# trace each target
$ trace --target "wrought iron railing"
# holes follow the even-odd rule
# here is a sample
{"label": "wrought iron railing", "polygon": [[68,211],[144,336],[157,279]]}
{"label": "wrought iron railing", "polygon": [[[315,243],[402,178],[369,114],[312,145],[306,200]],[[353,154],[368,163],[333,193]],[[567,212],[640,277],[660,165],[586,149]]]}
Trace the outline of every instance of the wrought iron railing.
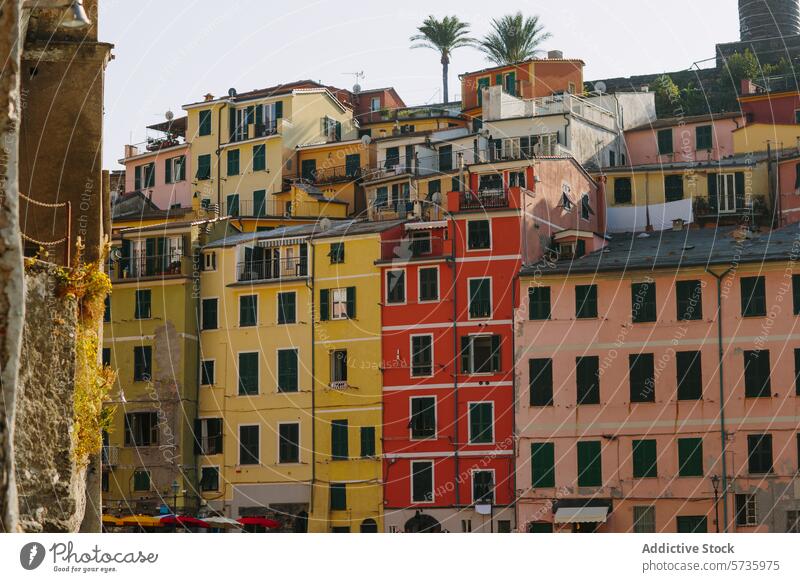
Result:
{"label": "wrought iron railing", "polygon": [[466,192],[460,194],[460,210],[478,209],[505,208],[509,206],[509,201],[508,190],[503,188],[496,189],[485,189],[474,192]]}
{"label": "wrought iron railing", "polygon": [[285,257],[278,259],[270,258],[266,258],[262,260],[253,260],[241,262],[237,264],[237,281],[241,282],[254,281],[295,279],[308,276],[308,260],[304,257]]}

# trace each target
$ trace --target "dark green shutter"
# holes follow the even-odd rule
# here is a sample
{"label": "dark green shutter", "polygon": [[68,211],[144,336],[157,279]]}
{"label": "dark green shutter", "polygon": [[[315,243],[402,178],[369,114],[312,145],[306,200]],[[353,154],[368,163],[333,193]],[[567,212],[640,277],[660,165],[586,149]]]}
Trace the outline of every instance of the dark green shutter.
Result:
{"label": "dark green shutter", "polygon": [[132,246],[131,241],[127,239],[123,239],[121,244],[121,248],[120,267],[121,271],[128,270],[130,269],[130,262],[132,251]]}
{"label": "dark green shutter", "polygon": [[709,208],[713,214],[718,211],[718,175],[710,173],[707,175],[708,191],[708,202]]}
{"label": "dark green shutter", "polygon": [[332,458],[335,460],[345,460],[349,457],[348,444],[348,420],[333,420],[331,423],[331,428]]}
{"label": "dark green shutter", "polygon": [[201,441],[202,429],[202,419],[194,419],[194,429],[193,433],[194,441],[194,454],[198,455],[203,453]]}
{"label": "dark green shutter", "polygon": [[361,457],[374,457],[376,452],[375,441],[375,427],[369,426],[371,427],[361,427],[360,431],[361,449]]}
{"label": "dark green shutter", "polygon": [[633,474],[634,478],[640,478],[657,477],[657,444],[655,440],[632,440]]}
{"label": "dark green shutter", "polygon": [[555,461],[554,450],[554,443],[532,443],[531,448],[532,482],[532,488],[555,487],[555,472],[554,465]]}
{"label": "dark green shutter", "polygon": [[468,374],[472,372],[470,365],[471,345],[471,336],[463,336],[461,339],[461,367],[462,373]]}
{"label": "dark green shutter", "polygon": [[353,319],[356,315],[356,287],[348,287],[346,291],[346,309],[348,318]]}
{"label": "dark green shutter", "polygon": [[236,125],[236,109],[231,107],[229,110],[229,141],[235,141]]}
{"label": "dark green shutter", "polygon": [[275,119],[279,119],[283,118],[283,102],[278,100],[275,104]]}
{"label": "dark green shutter", "polygon": [[745,202],[746,198],[745,195],[746,191],[745,182],[745,177],[744,172],[735,172],[735,185],[736,193],[735,191],[736,209],[738,211],[742,211],[745,207]]}
{"label": "dark green shutter", "polygon": [[602,485],[602,476],[601,443],[598,441],[585,441],[577,443],[578,469],[578,486],[587,487],[594,487]]}
{"label": "dark green shutter", "polygon": [[500,353],[501,336],[497,335],[493,335],[491,341],[491,347],[492,351],[491,360],[491,372],[499,372],[501,369],[501,351]]}
{"label": "dark green shutter", "polygon": [[549,358],[545,359],[529,359],[529,400],[531,406],[549,406],[553,405],[553,384],[552,359]]}
{"label": "dark green shutter", "polygon": [[257,190],[253,192],[254,217],[263,217],[267,215],[266,208],[266,190]]}
{"label": "dark green shutter", "polygon": [[703,450],[701,438],[680,438],[678,442],[679,472],[679,476],[684,477],[696,477],[703,476]]}
{"label": "dark green shutter", "polygon": [[325,321],[329,320],[330,315],[329,314],[330,310],[329,291],[328,289],[320,289],[320,321]]}
{"label": "dark green shutter", "polygon": [[278,387],[280,392],[295,392],[298,388],[298,363],[297,352],[294,350],[280,350],[278,353]]}
{"label": "dark green shutter", "polygon": [[165,173],[165,183],[172,183],[172,159],[167,159],[164,161]]}

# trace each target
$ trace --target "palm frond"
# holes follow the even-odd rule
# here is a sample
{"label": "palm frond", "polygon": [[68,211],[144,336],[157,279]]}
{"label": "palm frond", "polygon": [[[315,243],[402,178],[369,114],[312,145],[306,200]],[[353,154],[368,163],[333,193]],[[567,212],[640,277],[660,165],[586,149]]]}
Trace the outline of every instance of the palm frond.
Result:
{"label": "palm frond", "polygon": [[537,56],[542,51],[538,48],[543,42],[551,37],[550,33],[545,32],[544,26],[541,24],[538,16],[524,17],[522,11],[492,20],[491,30],[478,44],[479,49],[485,53],[487,59],[498,65],[506,65],[528,60]]}

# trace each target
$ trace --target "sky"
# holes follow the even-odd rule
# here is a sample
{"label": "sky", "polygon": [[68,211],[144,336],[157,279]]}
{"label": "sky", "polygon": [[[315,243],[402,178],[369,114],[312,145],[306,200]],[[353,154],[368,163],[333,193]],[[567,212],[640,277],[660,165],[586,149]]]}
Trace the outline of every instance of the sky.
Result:
{"label": "sky", "polygon": [[[342,0],[100,0],[100,40],[116,45],[106,74],[104,167],[118,170],[125,143],[143,142],[146,126],[163,121],[168,109],[181,117],[183,104],[200,100],[207,92],[220,97],[232,87],[241,92],[300,79],[311,79],[350,89],[356,81],[353,73],[363,71],[365,77],[359,81],[363,88],[394,86],[407,105],[441,102],[441,67],[438,54],[428,49],[411,49],[409,39],[427,15],[454,15],[471,24],[473,37],[488,33],[492,19],[520,10],[527,15],[538,15],[552,37],[542,45],[544,50],[562,50],[565,57],[585,60],[585,80],[679,70],[715,56],[715,43],[738,40],[737,3],[733,0],[535,0],[404,0],[400,3]],[[451,100],[460,99],[458,74],[487,67],[489,63],[477,49],[461,48],[452,55],[449,79]]]}

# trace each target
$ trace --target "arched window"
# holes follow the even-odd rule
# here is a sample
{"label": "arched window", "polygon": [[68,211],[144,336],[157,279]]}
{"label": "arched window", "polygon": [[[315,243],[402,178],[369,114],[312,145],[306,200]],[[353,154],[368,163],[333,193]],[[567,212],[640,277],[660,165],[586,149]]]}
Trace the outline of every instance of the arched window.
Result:
{"label": "arched window", "polygon": [[377,524],[373,519],[369,518],[364,520],[363,520],[360,526],[360,533],[378,533],[378,529]]}

